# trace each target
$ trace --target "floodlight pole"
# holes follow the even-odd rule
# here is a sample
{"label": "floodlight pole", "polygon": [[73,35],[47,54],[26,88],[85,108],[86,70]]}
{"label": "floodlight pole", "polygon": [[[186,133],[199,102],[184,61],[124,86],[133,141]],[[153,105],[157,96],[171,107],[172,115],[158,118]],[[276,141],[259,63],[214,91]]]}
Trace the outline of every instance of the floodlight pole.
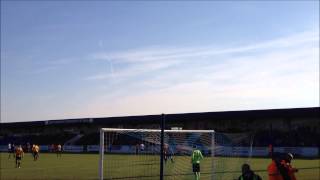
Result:
{"label": "floodlight pole", "polygon": [[161,144],[160,151],[160,180],[163,180],[163,161],[164,157],[163,159],[164,154],[163,150],[164,146],[164,136],[165,120],[165,114],[162,114],[161,117],[161,142],[160,146]]}

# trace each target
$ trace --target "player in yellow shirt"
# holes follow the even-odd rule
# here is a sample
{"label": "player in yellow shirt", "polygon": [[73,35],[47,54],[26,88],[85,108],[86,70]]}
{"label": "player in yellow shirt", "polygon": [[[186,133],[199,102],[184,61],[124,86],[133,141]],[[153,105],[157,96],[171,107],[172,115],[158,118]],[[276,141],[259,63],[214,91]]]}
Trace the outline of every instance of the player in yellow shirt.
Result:
{"label": "player in yellow shirt", "polygon": [[33,145],[32,150],[33,155],[34,159],[35,162],[38,158],[39,156],[39,150],[40,150],[38,145]]}
{"label": "player in yellow shirt", "polygon": [[21,145],[17,147],[15,151],[16,163],[16,168],[20,168],[21,166],[21,160],[24,155],[23,149],[22,149]]}

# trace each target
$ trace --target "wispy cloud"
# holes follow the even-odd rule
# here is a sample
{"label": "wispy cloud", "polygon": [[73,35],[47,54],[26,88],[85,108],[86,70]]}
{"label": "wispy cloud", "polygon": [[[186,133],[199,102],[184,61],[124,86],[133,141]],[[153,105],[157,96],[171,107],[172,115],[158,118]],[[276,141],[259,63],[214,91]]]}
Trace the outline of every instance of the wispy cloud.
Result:
{"label": "wispy cloud", "polygon": [[263,42],[259,43],[245,45],[241,44],[235,47],[231,47],[219,48],[215,45],[199,47],[153,47],[130,50],[122,52],[112,52],[108,53],[102,52],[93,54],[92,58],[96,59],[105,60],[112,60],[124,62],[132,62],[136,63],[150,61],[166,61],[174,59],[186,59],[192,58],[191,60],[195,60],[194,58],[200,58],[217,55],[226,54],[246,52],[250,51],[266,49],[270,49],[285,48],[301,44],[313,42],[320,40],[317,33],[308,31],[289,36]]}
{"label": "wispy cloud", "polygon": [[[314,47],[319,40],[319,38],[316,33],[307,31],[289,36],[258,43],[243,45],[241,44],[237,46],[221,48],[217,48],[214,46],[192,47],[161,47],[143,48],[134,50],[130,50],[122,52],[98,53],[93,54],[89,57],[99,60],[106,60],[110,62],[110,72],[101,72],[84,78],[87,80],[100,80],[109,79],[114,76],[118,78],[142,76],[155,71],[163,71],[170,72],[170,67],[175,71],[187,71],[193,68],[207,68],[212,66],[219,67],[219,64],[227,64],[232,60],[231,64],[238,60],[242,63],[251,54],[257,58],[260,55],[270,55],[270,53],[285,50],[285,57],[293,56],[297,48],[309,46]],[[125,67],[118,68],[114,71],[113,64],[119,64],[126,63]],[[253,62],[257,62],[261,64],[261,60],[253,58]],[[284,61],[281,59],[276,59],[276,61]],[[243,58],[243,54],[245,54],[245,58]],[[191,65],[193,67],[186,67]],[[286,51],[291,51],[290,53]]]}
{"label": "wispy cloud", "polygon": [[125,68],[119,68],[115,70],[114,71],[113,64],[110,60],[110,71],[101,73],[94,75],[86,77],[85,76],[85,80],[101,80],[113,78],[123,78],[137,76],[142,74],[159,70],[171,67],[178,64],[182,63],[182,60],[172,60],[170,61],[166,61],[148,62],[132,64],[131,64]]}
{"label": "wispy cloud", "polygon": [[[317,105],[319,97],[319,49],[318,44],[319,38],[315,33],[305,32],[260,43],[222,48],[198,47],[187,48],[148,48],[123,52],[111,53],[107,56],[95,54],[97,59],[102,60],[107,58],[119,63],[125,62],[129,64],[126,68],[118,69],[116,73],[119,80],[116,93],[110,91],[106,94],[101,94],[98,99],[92,100],[86,112],[98,115],[109,115],[103,109],[108,109],[114,115],[124,115],[143,114],[143,112],[156,113],[164,113],[186,112],[241,109],[266,108],[296,107]],[[91,79],[102,79],[109,78],[108,73]],[[112,105],[106,102],[113,101]],[[137,78],[132,81],[133,76]]]}

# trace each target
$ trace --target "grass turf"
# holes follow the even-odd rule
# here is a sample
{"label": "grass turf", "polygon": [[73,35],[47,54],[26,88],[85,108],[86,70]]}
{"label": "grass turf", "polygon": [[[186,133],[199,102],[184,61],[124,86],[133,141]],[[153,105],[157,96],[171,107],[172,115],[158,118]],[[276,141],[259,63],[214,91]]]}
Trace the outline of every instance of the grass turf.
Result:
{"label": "grass turf", "polygon": [[[43,179],[47,180],[82,179],[98,179],[98,154],[62,154],[62,158],[57,158],[56,154],[41,153],[38,161],[33,161],[31,154],[26,153],[22,161],[22,167],[19,169],[15,168],[14,158],[8,159],[8,153],[0,153],[0,179],[9,180],[38,180]],[[106,155],[104,169],[105,177],[111,177],[114,179],[159,179],[159,156],[143,155]],[[215,174],[216,179],[230,180],[235,179],[240,175],[241,164],[245,162],[249,163],[253,170],[264,179],[268,179],[266,169],[271,160],[270,159],[256,158],[247,159],[245,158],[225,158],[219,157],[215,159]],[[164,169],[166,179],[188,180],[193,178],[189,157],[184,156],[176,156],[173,163],[167,162]],[[319,159],[315,160],[306,160],[294,159],[293,166],[300,170],[296,175],[298,180],[316,180],[320,179]],[[201,180],[206,179],[210,179],[212,174],[211,169],[212,162],[209,158],[205,158],[201,164]]]}

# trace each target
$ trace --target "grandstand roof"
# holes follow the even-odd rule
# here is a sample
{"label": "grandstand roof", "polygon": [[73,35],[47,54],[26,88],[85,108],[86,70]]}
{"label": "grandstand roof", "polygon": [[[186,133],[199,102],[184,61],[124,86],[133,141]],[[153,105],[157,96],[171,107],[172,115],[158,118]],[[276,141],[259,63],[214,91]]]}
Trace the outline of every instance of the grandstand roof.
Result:
{"label": "grandstand roof", "polygon": [[[257,110],[235,111],[209,112],[194,113],[172,114],[166,114],[166,120],[169,121],[179,121],[179,122],[187,120],[222,120],[226,119],[228,120],[233,119],[237,120],[246,119],[259,119],[282,118],[320,118],[320,107],[309,107],[307,108],[276,109]],[[91,123],[95,124],[132,123],[150,122],[150,123],[159,121],[162,115],[144,115],[142,116],[135,116],[113,117],[92,118],[70,119],[55,120],[39,121],[25,122],[3,123],[1,124],[2,128],[22,126],[26,128],[31,127],[39,126],[56,125],[64,125],[87,124]]]}

